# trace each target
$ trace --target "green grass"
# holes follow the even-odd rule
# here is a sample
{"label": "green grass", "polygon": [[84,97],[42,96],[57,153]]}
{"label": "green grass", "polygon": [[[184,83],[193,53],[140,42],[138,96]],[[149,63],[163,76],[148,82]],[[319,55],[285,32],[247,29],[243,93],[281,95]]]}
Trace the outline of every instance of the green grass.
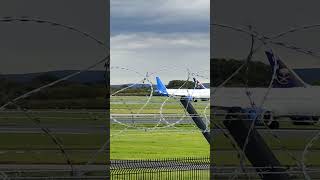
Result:
{"label": "green grass", "polygon": [[[53,152],[44,151],[32,152],[27,151],[22,153],[10,152],[4,154],[0,154],[0,160],[1,158],[0,164],[67,164],[66,160],[62,154],[59,151]],[[67,152],[69,156],[72,163],[73,164],[86,164],[91,158],[91,156],[95,151],[92,150],[91,152]],[[93,164],[105,164],[107,156],[106,153],[102,153],[97,156],[95,162],[94,160]]]}
{"label": "green grass", "polygon": [[9,124],[14,125],[22,125],[27,126],[25,125],[33,126],[33,119],[39,120],[41,124],[45,126],[48,125],[56,125],[61,127],[72,126],[87,126],[100,125],[104,125],[108,122],[106,120],[108,116],[106,112],[103,111],[95,112],[86,111],[82,112],[68,112],[68,110],[63,110],[66,112],[53,112],[56,110],[53,110],[50,112],[38,110],[28,112],[28,114],[21,112],[0,112],[0,124],[3,125]]}
{"label": "green grass", "polygon": [[[140,111],[141,114],[159,114],[160,112],[161,104],[148,104],[141,112],[140,109],[143,105],[144,104],[112,104],[111,107],[111,113],[118,114],[124,114],[137,113]],[[168,104],[162,107],[163,111],[161,111],[165,114],[175,114],[180,113],[180,114],[185,112],[184,108],[179,104]],[[195,106],[194,104],[195,109],[201,113],[203,112],[206,106],[207,105],[200,105],[196,104]],[[211,113],[208,107],[207,114]]]}
{"label": "green grass", "polygon": [[182,157],[200,157],[209,156],[209,145],[200,132],[191,132],[196,129],[190,128],[184,128],[185,131],[180,132],[174,129],[170,130],[159,130],[152,132],[153,131],[148,132],[136,130],[129,130],[122,132],[118,130],[112,130],[111,133],[113,136],[111,138],[111,151],[110,155],[111,159],[142,159]]}
{"label": "green grass", "polygon": [[[65,164],[66,162],[60,151],[58,150],[57,145],[54,144],[51,139],[43,134],[17,134],[11,133],[9,134],[0,134],[0,151],[3,151],[5,153],[0,153],[0,164],[7,163],[34,163],[39,164],[44,163],[61,164]],[[77,134],[59,134],[55,136],[60,138],[66,151],[70,156],[71,161],[78,164],[85,163],[90,159],[91,154],[92,154],[103,145],[107,138],[102,134],[85,134],[81,135]],[[96,163],[105,163],[106,153],[104,152],[99,155],[97,159]],[[88,149],[85,151],[77,151],[77,149]]]}
{"label": "green grass", "polygon": [[[77,126],[104,125],[108,116],[108,114],[102,109],[98,111],[94,112],[91,110],[85,110],[79,109],[78,112],[74,112],[71,110],[65,109],[60,110],[50,110],[53,112],[48,112],[44,110],[36,110],[28,112],[28,115],[39,120],[42,124],[47,125],[51,125],[72,126],[76,124]],[[147,99],[146,97],[132,96],[128,96],[122,97],[112,97],[111,100],[110,114],[135,114],[139,112],[142,114],[160,114],[161,103],[167,98],[163,97],[153,97],[149,104],[140,112],[140,108],[143,106]],[[32,121],[22,112],[0,112],[0,124],[32,125]],[[167,103],[163,107],[163,114],[185,114],[184,108],[182,106],[177,100],[170,98]],[[198,102],[193,104],[197,111],[202,114],[208,102]],[[210,112],[209,107],[206,112],[208,116]],[[123,102],[129,103],[124,105]],[[65,112],[58,112],[63,111]]]}
{"label": "green grass", "polygon": [[[22,133],[13,133],[7,134],[3,133],[5,134],[0,134],[0,149],[13,148],[22,148],[26,149],[39,148],[56,148],[56,146],[49,137],[44,134],[36,133],[32,134],[30,133],[26,134]],[[63,144],[65,148],[96,148],[100,146],[107,138],[102,134],[56,134],[55,136],[61,139]]]}
{"label": "green grass", "polygon": [[[111,134],[113,135],[111,138],[111,159],[146,159],[161,158],[190,157],[204,157],[210,155],[208,144],[201,133],[194,127],[182,126],[175,129],[163,129],[149,132],[135,129],[131,129],[121,132],[119,126],[117,126],[112,128]],[[308,142],[310,138],[302,137],[280,137],[281,145],[270,135],[264,136],[264,137],[269,146],[273,149],[275,154],[283,164],[290,165],[295,165],[293,159],[283,150],[281,146],[285,147],[289,151],[298,159],[301,159],[301,154],[305,146]],[[237,157],[237,153],[232,146],[229,139],[226,138],[222,135],[216,135],[214,139],[214,144],[216,152],[215,163],[222,165],[235,165],[239,164],[239,160]],[[307,155],[307,164],[320,165],[320,143],[316,143],[312,146],[310,154]]]}
{"label": "green grass", "polygon": [[[143,105],[147,102],[148,98],[149,97],[137,96],[114,96],[116,97],[111,97],[111,101],[110,99],[111,105],[110,109],[111,114],[129,114],[134,113],[132,114],[138,113],[138,112]],[[166,97],[154,96],[156,97],[152,97],[151,101],[146,105],[142,111],[139,112],[142,114],[159,114],[161,106],[163,102],[167,101],[163,107],[163,113],[166,114],[183,114],[185,111],[183,107],[177,99],[171,98],[170,98],[166,101]],[[194,102],[192,103],[193,105],[199,113],[203,113],[204,109],[205,109],[209,102],[207,101],[203,102],[199,101],[201,102]],[[208,115],[210,112],[209,107],[206,112]]]}
{"label": "green grass", "polygon": [[[124,102],[122,101],[131,102],[146,102],[149,98],[149,96],[113,96],[110,98],[110,102]],[[167,97],[157,96],[152,96],[152,98],[150,102],[157,102],[161,103],[167,99]],[[177,100],[173,98],[170,98],[166,101],[169,103],[173,103],[177,102]]]}
{"label": "green grass", "polygon": [[[208,144],[197,128],[189,125],[179,125],[177,129],[169,128],[153,131],[146,131],[135,129],[129,129],[123,132],[124,127],[119,125],[112,125],[111,134],[111,159],[142,159],[165,158],[190,157],[204,157],[210,155]],[[87,112],[83,113],[60,113],[54,112],[32,113],[30,114],[40,120],[43,125],[57,125],[62,127],[71,126],[82,126],[105,125],[107,114],[103,111],[96,113],[91,113]],[[42,134],[0,134],[0,149],[18,149],[57,148],[47,136]],[[0,162],[7,163],[13,162],[30,163],[64,163],[63,158],[59,152],[40,151],[40,153],[36,153],[32,151],[27,151],[23,154],[11,152],[4,154],[0,154]],[[65,148],[86,148],[97,149],[107,139],[101,134],[78,135],[66,134],[57,134],[62,140]],[[131,110],[136,113],[147,99],[147,97],[139,97],[132,96],[128,97],[111,97],[111,113],[117,113],[130,114]],[[232,165],[239,163],[235,152],[232,152],[233,148],[230,144],[230,141],[221,135],[214,138],[214,146],[220,149],[222,154],[216,156],[216,163]],[[17,124],[24,125],[28,124],[32,125],[31,121],[22,113],[6,113],[0,112],[0,124]],[[297,150],[301,151],[309,140],[307,137],[289,138],[281,138],[282,145],[291,150]],[[164,107],[164,114],[184,114],[184,110],[177,100],[171,98]],[[151,102],[141,113],[159,114],[159,110],[162,102],[167,98],[163,97],[153,97]],[[78,153],[70,151],[70,155],[73,162],[82,163],[86,161],[88,157],[88,153]],[[308,155],[308,161],[312,162],[316,164],[320,164],[320,158],[315,150]],[[280,149],[279,144],[270,136],[266,136],[267,143],[274,149]],[[193,103],[200,114],[208,102],[199,102]],[[292,164],[292,161],[284,153],[278,153],[281,160],[288,164]],[[287,122],[280,125],[282,127],[298,127]],[[320,149],[320,143],[315,143],[313,149]],[[121,104],[123,99],[131,104]],[[105,158],[101,157],[99,162],[103,162]],[[153,127],[155,125],[138,125]],[[312,126],[302,126],[305,128]],[[207,113],[211,112],[208,108]],[[222,152],[224,150],[229,150],[225,152]],[[299,154],[295,154],[299,158]]]}

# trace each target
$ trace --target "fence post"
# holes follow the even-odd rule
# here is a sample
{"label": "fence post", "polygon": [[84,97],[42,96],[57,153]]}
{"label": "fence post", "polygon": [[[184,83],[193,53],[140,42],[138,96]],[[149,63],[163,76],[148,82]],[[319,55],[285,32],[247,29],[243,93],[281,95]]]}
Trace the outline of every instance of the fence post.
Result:
{"label": "fence post", "polygon": [[[282,180],[289,180],[289,175],[286,173],[284,168],[282,168],[280,163],[259,133],[255,128],[251,129],[249,138],[244,152],[246,156],[256,170],[260,175],[263,180],[275,180],[273,179]],[[240,148],[243,149],[249,131],[251,127],[252,121],[244,120],[239,116],[234,119],[227,119],[223,121],[224,124],[229,131],[231,135],[237,143]],[[268,172],[268,174],[263,174],[263,172]]]}
{"label": "fence post", "polygon": [[197,126],[202,132],[203,135],[206,139],[209,144],[210,144],[210,132],[209,132],[207,127],[205,123],[204,123],[202,119],[193,106],[190,100],[182,97],[180,100],[181,103],[189,114],[192,119]]}

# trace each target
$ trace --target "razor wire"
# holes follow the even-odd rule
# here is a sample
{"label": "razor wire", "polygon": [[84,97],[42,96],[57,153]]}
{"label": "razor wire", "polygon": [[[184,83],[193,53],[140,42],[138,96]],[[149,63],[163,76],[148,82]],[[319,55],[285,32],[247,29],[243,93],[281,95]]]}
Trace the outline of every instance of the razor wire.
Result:
{"label": "razor wire", "polygon": [[[316,52],[315,52],[287,44],[282,42],[272,40],[286,35],[290,33],[296,32],[302,30],[310,29],[319,27],[320,25],[312,25],[295,28],[278,34],[273,36],[270,38],[266,36],[260,35],[255,31],[247,30],[243,28],[235,27],[234,26],[218,24],[214,24],[210,24],[216,26],[223,28],[227,28],[240,32],[248,34],[253,37],[261,41],[263,41],[263,45],[268,43],[284,47],[293,50],[297,52],[302,53],[313,56],[314,57],[319,57]],[[299,160],[292,155],[286,147],[282,145],[281,141],[278,137],[277,135],[273,134],[268,126],[267,126],[264,121],[264,124],[266,128],[278,142],[283,150],[284,150],[288,153],[291,158],[297,162],[298,162],[298,167],[300,167],[306,179],[310,179],[307,172],[305,164],[305,157],[307,153],[309,148],[311,148],[314,142],[318,139],[319,139],[320,133],[316,134],[308,143],[305,147],[305,148],[302,154],[302,161]],[[242,68],[243,68],[245,63],[243,63],[237,70],[222,83],[218,87],[213,90],[213,93],[211,93],[211,97],[217,90],[217,89],[222,87],[231,79],[237,74],[239,73]],[[275,69],[273,72],[272,78],[267,92],[264,97],[262,102],[261,105],[263,105],[263,102],[267,99],[267,95],[275,78]],[[246,140],[245,145],[246,145],[249,138],[250,132],[254,126],[254,120],[253,120],[249,131]],[[251,94],[247,93],[246,93],[251,103],[250,95]],[[237,173],[234,172],[232,177],[237,176]],[[244,150],[245,148],[241,149]],[[267,43],[265,42],[268,41]]]}
{"label": "razor wire", "polygon": [[[166,119],[163,112],[164,108],[164,107],[169,100],[176,97],[171,96],[167,96],[163,101],[159,109],[159,113],[160,117],[158,121],[154,126],[150,128],[142,127],[137,127],[135,128],[140,129],[146,131],[152,131],[156,129],[162,129],[166,128],[173,127],[181,122],[185,116],[181,116],[181,118],[175,122],[173,123],[169,123]],[[128,86],[116,91],[117,92],[112,94],[113,97],[120,92],[124,91],[129,88],[133,87],[139,83],[145,81],[149,82],[150,88],[150,93],[148,97],[146,102],[140,107],[137,113],[133,113],[131,109],[130,108],[131,113],[130,111],[132,117],[138,117],[140,114],[144,109],[150,102],[154,92],[153,87],[152,81],[148,78],[153,75],[166,70],[166,68],[162,68],[156,72],[147,73],[147,75],[141,80]],[[112,117],[110,119],[119,124],[127,127],[134,128],[134,126],[132,126],[119,122],[116,118]],[[191,75],[189,74],[191,74],[187,68],[188,75],[184,83],[177,89],[179,89],[183,88],[189,80]],[[162,122],[166,123],[166,125],[162,127],[158,127]],[[133,72],[132,70],[122,68],[122,70],[132,71]],[[121,98],[120,98],[123,103],[127,103]],[[170,67],[171,69],[172,71],[172,67]],[[139,73],[140,75],[143,73]]]}
{"label": "razor wire", "polygon": [[[118,97],[116,102],[120,102],[119,101],[127,107],[130,113],[129,115],[132,119],[132,125],[127,123],[122,122],[112,115],[112,111],[111,110],[110,121],[123,127],[123,129],[120,128],[119,132],[115,132],[110,135],[114,138],[116,138],[126,134],[127,130],[132,129],[140,131],[142,133],[153,133],[157,132],[161,133],[161,130],[165,130],[174,128],[176,132],[191,133],[202,131],[195,128],[188,130],[183,129],[175,126],[181,124],[184,120],[184,118],[188,117],[186,110],[182,107],[184,114],[177,114],[172,118],[177,118],[172,123],[167,120],[164,110],[165,110],[165,106],[170,100],[174,99],[172,103],[177,104],[176,97],[171,95],[161,98],[159,104],[160,106],[157,115],[159,115],[158,119],[155,117],[156,122],[147,122],[145,123],[152,127],[145,126],[143,123],[138,126],[134,123],[134,119],[137,119],[143,112],[143,110],[147,109],[153,97],[154,92],[153,85],[151,78],[154,75],[158,75],[162,72],[166,72],[168,70],[174,71],[179,69],[180,70],[185,70],[180,67],[169,66],[171,67],[163,67],[158,70],[154,72],[145,72],[146,76],[141,76],[143,72],[139,73],[129,68],[115,68],[111,66],[111,69],[115,70],[119,70],[131,72],[141,77],[142,79],[132,84],[130,84],[126,87],[121,88],[112,94],[111,97]],[[148,88],[150,92],[147,96],[145,102],[141,103],[141,107],[137,107],[135,112],[128,106],[129,100],[122,97],[120,93],[134,87],[140,83],[145,83],[146,81],[149,85]],[[187,74],[185,79],[181,86],[179,85],[178,89],[182,89],[189,81],[193,77],[197,77],[202,76],[199,72],[193,73],[188,69],[186,69]],[[210,107],[210,103],[207,103],[207,107]],[[197,87],[195,83],[193,90]],[[187,106],[192,102],[189,100]],[[195,126],[192,122],[192,127],[196,127]]]}
{"label": "razor wire", "polygon": [[[107,58],[102,59],[95,64],[87,68],[62,78],[57,81],[51,83],[29,92],[16,98],[0,107],[0,111],[4,111],[6,106],[10,104],[14,104],[19,101],[28,97],[35,93],[42,91],[42,90],[53,86],[61,82],[69,79],[79,74],[89,70],[103,63],[109,63],[109,56],[105,57]],[[285,47],[298,52],[318,57],[317,53],[294,46],[278,41],[272,40],[290,33],[298,31],[299,29],[291,30],[285,33],[281,33],[273,38],[268,37],[259,35],[258,33],[246,30],[242,32],[253,35],[256,39],[265,41],[268,43],[277,45]],[[20,23],[22,22],[45,23],[50,25],[63,27],[72,31],[80,33],[81,31],[77,30],[76,28],[63,25],[61,26],[57,23],[42,20],[38,19],[34,19],[25,17],[19,18],[11,18],[7,17],[7,18],[0,19],[0,22]],[[137,117],[150,102],[154,91],[152,82],[150,78],[153,73],[144,76],[139,73],[139,75],[142,75],[143,79],[135,84],[147,81],[150,85],[151,91],[146,102],[138,111],[135,115],[131,110],[132,118]],[[183,120],[180,120],[174,123],[169,123],[165,118],[163,111],[164,107],[167,102],[171,97],[167,97],[165,101],[164,100],[159,111],[160,117],[158,123],[165,122],[166,126],[159,128],[166,128],[173,127],[178,124]],[[206,77],[196,73],[190,73],[187,69],[188,73],[186,82],[178,89],[180,89],[189,81],[190,77],[194,76],[203,78]],[[111,120],[126,127],[122,133],[129,128],[136,128],[138,127],[128,125],[121,122],[112,117]],[[242,66],[225,81],[226,83],[222,83],[222,87],[233,77],[237,75],[246,65],[245,64]],[[318,137],[319,136],[315,136],[310,142],[308,146],[305,147],[304,156],[305,156],[309,149]],[[84,37],[88,37],[104,47],[103,43],[91,36],[87,33],[82,33]],[[121,89],[121,91],[112,94],[111,96],[115,96],[119,93],[128,89],[134,86],[134,85],[130,85],[132,86]],[[204,110],[203,115],[208,123],[206,112],[210,104],[208,103]],[[138,128],[145,130],[153,130],[158,129],[159,124],[152,128]],[[104,143],[97,153],[100,153],[107,146]],[[96,156],[96,154],[94,154],[92,159],[88,160],[88,164],[91,164]],[[307,177],[306,171],[306,166],[303,164],[305,176]],[[317,27],[320,25],[312,26],[313,27]],[[307,26],[305,27],[311,28],[311,26]],[[119,68],[125,70],[132,70],[126,69]],[[120,101],[125,102],[125,99]],[[233,175],[238,173],[236,171]],[[308,29],[306,28],[299,28],[302,29]],[[264,99],[266,100],[267,94]],[[234,28],[240,30],[240,28]],[[274,80],[274,74],[272,78]],[[214,89],[214,93],[215,91],[218,89]],[[223,129],[221,126],[219,129]],[[228,28],[228,26],[224,26]],[[248,137],[250,133],[248,133]]]}
{"label": "razor wire", "polygon": [[[142,132],[146,132],[146,133],[154,131],[155,132],[162,129],[175,128],[179,132],[189,132],[187,133],[199,132],[199,130],[185,130],[175,127],[178,125],[189,115],[184,114],[178,115],[175,122],[171,123],[167,120],[164,112],[165,106],[169,100],[177,98],[169,94],[169,96],[161,98],[162,103],[159,103],[160,107],[158,113],[159,117],[154,124],[150,127],[144,127],[144,125],[140,126],[135,126],[135,123],[132,125],[122,122],[112,115],[112,110],[111,113],[110,120],[116,124],[125,127],[122,129],[120,129],[120,133],[112,134],[112,137],[116,138],[116,137],[126,133],[127,130],[132,129],[138,130]],[[143,72],[139,73],[129,68],[123,68],[115,67],[111,66],[111,69],[116,70],[127,71],[137,75],[142,79],[132,84],[130,84],[126,87],[121,88],[112,94],[111,97],[118,97],[117,100],[124,104],[128,107],[127,104],[129,101],[121,97],[120,93],[132,88],[136,85],[147,82],[149,85],[148,87],[150,91],[148,94],[146,101],[141,104],[141,107],[137,107],[137,111],[133,112],[132,108],[129,107],[128,109],[130,113],[129,116],[133,118],[138,118],[143,111],[148,105],[153,97],[154,90],[152,81],[150,78],[154,75],[159,75],[160,72],[164,72],[168,70],[174,71],[177,70],[184,70],[183,68],[174,66],[158,68],[160,69],[155,72]],[[189,69],[186,69],[187,74],[185,79],[181,86],[179,85],[178,89],[182,89],[188,82],[191,78],[195,76],[197,77],[202,76],[199,72],[191,73]],[[192,102],[188,101],[188,105]],[[146,74],[145,77],[141,75]],[[192,88],[195,89],[196,85]],[[184,111],[186,113],[184,108],[182,108]],[[159,126],[163,123],[163,126]],[[174,101],[175,104],[178,103]],[[195,126],[192,124],[193,128]]]}
{"label": "razor wire", "polygon": [[[149,97],[147,103],[143,105],[141,109],[140,108],[139,112],[139,114],[142,110],[148,103],[152,97],[152,91],[153,91],[152,89]],[[144,77],[144,80],[148,80],[150,83],[148,75],[145,79]],[[165,100],[164,102],[161,107],[162,107],[163,110],[164,103],[165,105],[166,101]],[[284,45],[281,43],[276,43],[276,44],[280,45]],[[41,90],[45,88],[49,87],[51,86],[46,86],[48,87],[43,87],[43,88],[39,90]],[[205,112],[208,107],[208,105],[207,105],[204,111]],[[21,100],[22,99],[26,97],[24,96],[21,97]],[[33,93],[40,92],[38,91],[34,91],[36,92],[31,92]],[[152,88],[153,87],[152,84],[152,82],[150,87]],[[125,89],[129,89],[127,88],[122,90],[122,91],[127,90]],[[189,79],[189,74],[187,79],[188,81]],[[298,48],[292,48],[295,50]],[[65,77],[68,79],[71,77]],[[183,85],[179,88],[180,89],[181,89]],[[168,127],[171,126],[173,125],[168,125]],[[20,100],[20,99],[15,100],[17,101]],[[162,110],[160,110],[161,114],[162,112]],[[203,114],[206,116],[206,113]],[[235,73],[235,74],[236,75],[238,72]],[[165,118],[162,118],[162,119],[163,120]],[[231,76],[230,80],[232,78]],[[161,122],[161,117],[160,120]],[[180,122],[176,123],[177,124]],[[305,52],[307,52],[306,50]],[[81,73],[80,71],[79,73]],[[163,116],[163,114],[161,115]],[[102,147],[104,147],[103,145]]]}
{"label": "razor wire", "polygon": [[[241,68],[238,69],[234,74],[234,75],[232,75],[224,82],[226,82],[239,72],[240,71],[242,67],[244,67],[244,66],[245,65],[241,66]],[[164,107],[162,106],[167,102],[165,101],[164,101],[161,107]],[[266,95],[264,99],[266,99],[267,96]],[[161,122],[161,117],[160,120],[158,123]],[[278,44],[282,45],[283,44],[277,43]],[[208,105],[206,108],[207,110]],[[162,110],[159,111],[162,112]],[[223,85],[223,84],[222,83],[222,85]],[[161,108],[161,109],[162,109],[163,108]]]}
{"label": "razor wire", "polygon": [[[257,32],[252,32],[250,27],[249,26],[249,31],[239,28],[235,28],[231,26],[223,25],[220,27],[226,28],[230,28],[237,31],[244,32],[250,35],[251,37],[251,45],[250,50],[245,62],[232,74],[222,83],[216,88],[214,90],[212,94],[211,92],[211,96],[215,94],[218,89],[224,86],[235,76],[246,66],[248,71],[248,64],[252,57],[254,53],[254,51],[258,50],[260,48],[258,48],[254,50],[253,48],[254,42],[254,38],[258,36]],[[255,121],[258,117],[257,115],[253,121],[252,119],[252,122],[250,126],[250,128],[246,137],[245,144],[244,142],[243,148],[241,148],[242,153],[239,153],[240,157],[240,167],[243,172],[244,170],[243,166],[244,166],[243,162],[246,146],[248,143],[251,131],[252,131],[255,126]],[[268,90],[264,97],[262,103],[261,101],[260,109],[263,105],[263,103],[266,99],[267,95],[270,90],[272,86],[275,75],[275,70],[274,72],[271,81],[269,84]],[[255,106],[255,102],[251,99],[250,94],[247,88],[246,87],[245,89],[246,93],[245,93],[251,103],[250,102],[251,106]],[[233,175],[229,178],[233,179],[238,176],[238,171],[235,171]],[[250,175],[248,177],[250,180]],[[264,40],[263,43],[265,44]],[[246,86],[247,87],[247,83]]]}
{"label": "razor wire", "polygon": [[[244,63],[232,74],[216,88],[215,88],[211,94],[211,96],[215,94],[218,89],[224,86],[235,76],[246,66],[248,71],[248,65],[251,60],[254,53],[254,45],[255,41],[254,36],[255,35],[251,34],[251,41],[250,50]],[[247,143],[248,143],[248,139],[250,135],[251,130],[254,126],[255,123],[253,122],[256,120],[253,120],[250,127],[247,137],[244,144],[243,148],[241,148],[241,153],[238,152],[238,156],[239,158],[241,171],[244,172],[244,161],[243,163],[245,151]],[[254,106],[254,103],[252,103],[252,100],[248,93],[246,93],[246,94],[249,99],[251,106]],[[233,179],[237,176],[236,172],[233,177],[229,177],[232,179]],[[245,89],[246,92],[248,92],[247,86]],[[250,179],[250,176],[247,177]],[[249,28],[250,30],[252,29],[250,28]],[[212,96],[211,98],[213,98]],[[213,100],[214,102],[214,99]]]}
{"label": "razor wire", "polygon": [[[13,100],[13,102],[9,102],[0,108],[3,110],[7,105],[8,105],[25,98],[30,96],[31,94],[36,93],[44,89],[52,86],[62,81],[70,78],[77,75],[78,74],[82,73],[83,71],[80,72],[80,71],[76,74],[73,74],[69,76],[65,77],[60,81],[56,82],[52,84],[47,85],[35,90],[36,91],[32,91],[18,98]],[[27,18],[18,19],[20,18],[13,20],[13,21],[9,19],[4,20],[4,22],[12,22],[16,21],[27,22]],[[143,105],[139,111],[140,113],[143,109],[148,103],[152,97],[152,93],[153,91],[152,89],[149,97],[147,103]],[[284,46],[286,47],[290,47],[294,50],[298,50],[299,49],[293,46]],[[277,42],[272,42],[278,45],[284,45],[283,43]],[[106,59],[103,59],[102,61],[97,64],[101,64],[101,63],[106,61]],[[305,52],[306,52],[310,54],[308,50],[306,51],[300,50],[298,51]],[[146,80],[148,80],[150,83],[149,77],[147,77],[143,79]],[[163,107],[166,102],[165,100],[161,107],[162,107],[163,110]],[[162,111],[161,109],[160,111],[162,115],[160,116],[163,116]],[[187,80],[189,80],[189,73],[188,76]],[[178,88],[181,89],[184,85]],[[208,107],[207,105],[205,110],[205,112]],[[41,21],[39,21],[39,23],[44,23]],[[239,71],[235,73],[235,75],[240,71],[239,69]],[[52,24],[56,26],[58,24]],[[90,69],[88,69],[83,70],[86,71]],[[150,87],[152,88],[152,82]],[[204,112],[205,116],[207,115]],[[230,80],[232,78],[231,76]],[[124,88],[123,91],[125,90]],[[164,119],[163,117],[162,120]],[[267,39],[266,37],[265,39]],[[312,54],[314,54],[313,52]],[[104,147],[103,145],[102,147]]]}
{"label": "razor wire", "polygon": [[0,111],[5,111],[8,105],[13,105],[24,112],[24,115],[38,126],[39,126],[42,131],[56,144],[58,148],[64,156],[66,160],[68,165],[70,165],[72,172],[71,176],[75,175],[74,174],[73,166],[68,154],[64,149],[62,141],[57,137],[53,133],[50,129],[41,125],[39,120],[30,116],[29,112],[22,108],[18,105],[16,103],[21,100],[30,97],[30,96],[43,90],[44,89],[51,87],[55,85],[78,75],[82,73],[90,70],[104,63],[105,71],[105,85],[107,89],[109,86],[107,82],[107,77],[110,60],[109,55],[109,48],[101,41],[96,38],[92,35],[77,28],[72,26],[48,20],[43,20],[45,19],[24,16],[22,17],[6,17],[0,18],[0,23],[5,23],[10,24],[17,23],[24,24],[22,23],[44,24],[48,25],[52,27],[57,27],[80,35],[80,37],[90,40],[99,45],[103,50],[106,54],[105,57],[97,61],[88,67],[63,77],[55,81],[25,93],[9,101],[0,107]]}

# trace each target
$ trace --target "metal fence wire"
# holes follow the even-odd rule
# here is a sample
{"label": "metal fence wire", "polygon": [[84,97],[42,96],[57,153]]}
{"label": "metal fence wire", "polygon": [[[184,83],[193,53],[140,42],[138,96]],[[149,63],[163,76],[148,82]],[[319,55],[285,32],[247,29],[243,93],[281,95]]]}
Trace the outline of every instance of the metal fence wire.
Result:
{"label": "metal fence wire", "polygon": [[209,179],[210,173],[209,169],[210,165],[210,158],[208,157],[196,158],[189,157],[185,158],[177,158],[163,159],[141,160],[111,160],[111,180],[136,180],[141,179],[164,180],[172,180],[187,179],[198,180]]}

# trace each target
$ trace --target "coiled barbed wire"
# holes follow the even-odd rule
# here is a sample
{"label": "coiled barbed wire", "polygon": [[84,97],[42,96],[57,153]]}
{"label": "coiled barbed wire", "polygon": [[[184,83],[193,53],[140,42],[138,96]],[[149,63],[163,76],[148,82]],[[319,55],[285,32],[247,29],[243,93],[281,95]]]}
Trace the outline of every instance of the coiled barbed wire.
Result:
{"label": "coiled barbed wire", "polygon": [[[302,48],[291,45],[278,41],[273,40],[291,33],[303,30],[320,27],[320,24],[304,26],[296,28],[291,29],[278,34],[271,37],[269,37],[261,35],[256,31],[247,30],[243,28],[235,27],[233,26],[220,24],[216,23],[217,24],[210,24],[216,26],[223,28],[228,28],[236,31],[241,32],[248,34],[257,39],[263,41],[263,45],[268,43],[281,46],[295,51],[301,53],[313,56],[314,57],[320,57],[317,53],[310,50],[306,50]],[[308,150],[317,139],[320,138],[320,133],[316,134],[305,147],[305,148],[302,154],[302,161],[300,161],[296,158],[282,145],[280,140],[276,135],[272,133],[272,135],[278,142],[281,146],[282,149],[286,150],[290,157],[298,163],[298,167],[302,168],[302,171],[305,177],[305,178],[310,179],[310,178],[307,173],[305,164],[304,160]],[[227,81],[228,81],[244,67],[240,66],[226,81]],[[253,124],[250,128],[246,141],[246,144],[248,138],[250,134],[250,130],[255,126]],[[273,75],[270,84],[272,84],[274,79],[275,74],[273,72]],[[266,100],[267,94],[267,92],[263,98],[263,102]],[[271,133],[270,129],[264,122],[264,124],[270,133]],[[214,88],[214,93],[216,92],[218,88],[216,88],[215,90]],[[225,82],[223,85],[227,83],[228,82]],[[262,106],[264,104],[262,103],[261,103]],[[250,99],[249,95],[248,98]]]}
{"label": "coiled barbed wire", "polygon": [[[162,129],[170,127],[175,127],[175,125],[180,123],[183,119],[183,116],[181,116],[182,118],[179,120],[173,123],[168,123],[170,122],[166,121],[164,114],[163,115],[164,106],[169,99],[174,98],[171,96],[168,97],[167,96],[163,102],[162,102],[160,107],[159,112],[160,117],[159,120],[154,127],[150,128],[137,127],[135,128],[141,129],[145,131],[151,131],[157,129]],[[113,93],[112,96],[114,96],[119,93],[134,86],[140,82],[142,81],[146,81],[150,83],[150,93],[147,100],[138,111],[138,112],[133,115],[134,116],[136,117],[139,116],[142,111],[149,103],[152,97],[153,93],[153,85],[150,79],[148,78],[152,76],[152,75],[164,70],[165,69],[161,69],[156,72],[148,73],[147,72],[147,76],[144,79],[129,86],[116,91],[116,93]],[[112,116],[112,120],[113,120],[117,123],[118,123],[127,127],[133,128],[133,126],[127,125],[120,122],[113,117]],[[184,87],[190,78],[190,73],[188,73],[188,77],[186,78],[187,80],[177,89],[180,89]],[[163,120],[167,125],[162,127],[158,127],[161,123]],[[132,71],[128,69],[127,69],[125,70]]]}
{"label": "coiled barbed wire", "polygon": [[[109,52],[109,47],[102,41],[96,38],[92,35],[77,28],[72,26],[52,21],[39,18],[23,16],[21,17],[6,17],[0,18],[0,23],[23,23],[46,24],[52,27],[56,27],[78,34],[83,38],[88,39],[99,45],[103,50],[106,56],[100,60],[99,60],[88,67],[84,69],[71,74],[36,89],[34,89],[9,101],[0,107],[0,111],[4,111],[8,105],[13,105],[22,110],[28,119],[35,123],[57,146],[60,151],[64,156],[68,165],[70,165],[71,169],[72,176],[74,175],[74,171],[73,166],[68,154],[64,149],[62,141],[57,137],[53,133],[50,129],[41,125],[39,121],[29,115],[28,112],[16,104],[20,100],[27,98],[34,94],[59,83],[63,81],[67,80],[84,72],[92,69],[103,63],[105,64],[106,72],[110,63]],[[109,87],[106,85],[107,89]]]}

